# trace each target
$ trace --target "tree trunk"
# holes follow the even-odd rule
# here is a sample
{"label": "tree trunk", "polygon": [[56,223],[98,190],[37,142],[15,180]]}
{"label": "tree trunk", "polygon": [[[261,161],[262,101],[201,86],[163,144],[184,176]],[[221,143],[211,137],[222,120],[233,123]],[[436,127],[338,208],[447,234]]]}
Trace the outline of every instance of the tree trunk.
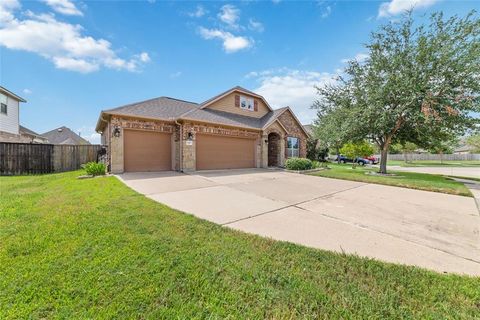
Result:
{"label": "tree trunk", "polygon": [[385,144],[381,150],[380,168],[379,173],[386,174],[387,172],[387,161],[389,146],[388,144]]}
{"label": "tree trunk", "polygon": [[403,154],[404,154],[404,162],[407,163],[408,163],[407,154],[405,150]]}

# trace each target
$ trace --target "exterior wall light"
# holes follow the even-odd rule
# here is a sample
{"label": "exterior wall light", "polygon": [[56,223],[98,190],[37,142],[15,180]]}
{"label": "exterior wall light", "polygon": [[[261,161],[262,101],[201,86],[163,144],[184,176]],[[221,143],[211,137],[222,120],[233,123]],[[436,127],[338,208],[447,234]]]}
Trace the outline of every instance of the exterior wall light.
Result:
{"label": "exterior wall light", "polygon": [[190,141],[194,140],[193,139],[193,133],[192,132],[188,132],[187,136],[187,140]]}
{"label": "exterior wall light", "polygon": [[120,129],[118,126],[114,128],[113,133],[114,137],[118,138],[119,136],[120,138],[121,133]]}

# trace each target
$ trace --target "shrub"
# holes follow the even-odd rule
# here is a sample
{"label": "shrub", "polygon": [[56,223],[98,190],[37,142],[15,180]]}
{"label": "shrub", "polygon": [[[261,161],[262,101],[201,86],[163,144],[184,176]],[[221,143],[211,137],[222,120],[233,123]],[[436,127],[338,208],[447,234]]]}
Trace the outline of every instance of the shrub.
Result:
{"label": "shrub", "polygon": [[313,165],[311,160],[304,158],[290,158],[286,160],[285,165],[287,169],[292,170],[307,170],[312,169]]}
{"label": "shrub", "polygon": [[86,171],[87,174],[90,175],[96,176],[99,175],[105,175],[106,171],[106,168],[104,163],[96,162],[87,162],[84,167]]}

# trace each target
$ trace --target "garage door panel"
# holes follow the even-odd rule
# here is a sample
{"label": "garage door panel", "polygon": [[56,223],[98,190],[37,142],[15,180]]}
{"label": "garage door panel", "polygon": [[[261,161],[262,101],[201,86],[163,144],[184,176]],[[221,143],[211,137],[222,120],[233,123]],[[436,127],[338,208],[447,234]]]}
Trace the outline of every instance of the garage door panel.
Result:
{"label": "garage door panel", "polygon": [[156,171],[172,170],[171,141],[171,134],[136,130],[124,130],[124,161],[125,171],[129,172]]}
{"label": "garage door panel", "polygon": [[198,134],[196,140],[196,162],[197,170],[220,169],[249,168],[255,167],[255,140],[252,139],[228,137],[209,135],[202,135]]}

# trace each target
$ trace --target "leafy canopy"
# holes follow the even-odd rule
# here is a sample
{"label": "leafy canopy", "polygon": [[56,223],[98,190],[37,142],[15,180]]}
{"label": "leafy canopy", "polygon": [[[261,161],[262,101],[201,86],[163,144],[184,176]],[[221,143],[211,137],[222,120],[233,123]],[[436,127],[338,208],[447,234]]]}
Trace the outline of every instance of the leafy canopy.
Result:
{"label": "leafy canopy", "polygon": [[[368,51],[368,58],[362,62],[351,60],[337,81],[317,88],[319,97],[313,107],[318,109],[317,125],[325,127],[317,133],[325,135],[318,137],[329,139],[333,142],[368,139],[376,143],[382,153],[381,172],[386,172],[386,158],[390,145],[397,142],[412,142],[425,149],[438,146],[440,141],[448,141],[473,127],[479,120],[472,115],[480,110],[480,21],[473,11],[463,18],[456,16],[445,19],[442,13],[431,14],[428,25],[415,23],[411,13],[405,14],[400,22],[383,25],[378,31],[372,33],[370,41],[365,46]],[[332,137],[325,137],[332,133]]]}

